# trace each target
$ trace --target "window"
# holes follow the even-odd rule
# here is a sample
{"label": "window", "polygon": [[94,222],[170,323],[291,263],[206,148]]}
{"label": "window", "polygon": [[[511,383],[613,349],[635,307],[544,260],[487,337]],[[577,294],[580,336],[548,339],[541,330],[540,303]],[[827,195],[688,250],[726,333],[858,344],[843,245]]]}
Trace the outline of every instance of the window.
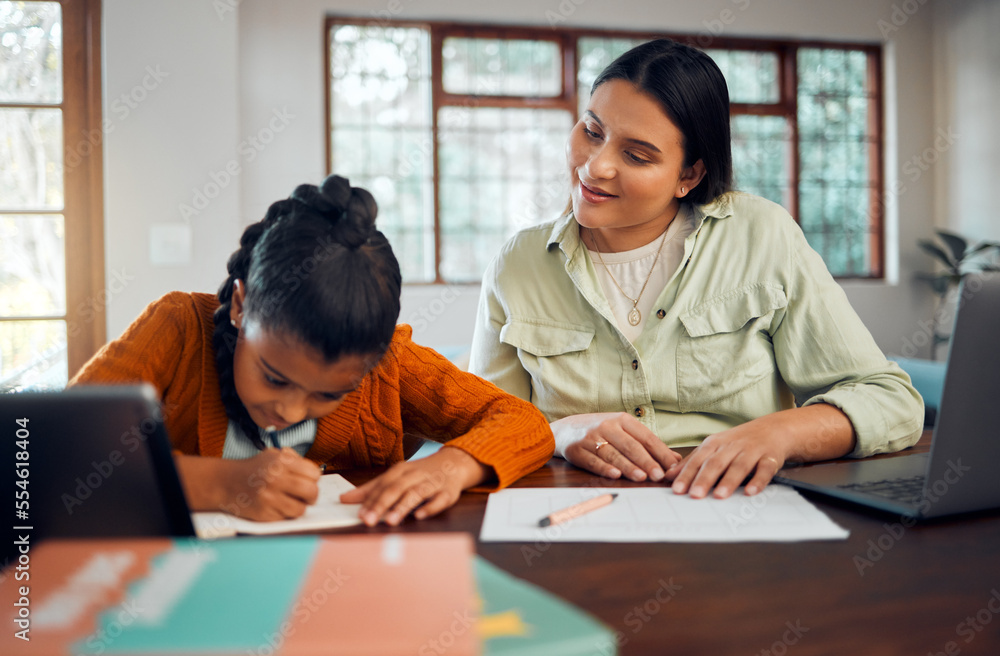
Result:
{"label": "window", "polygon": [[[392,22],[328,17],[329,168],[372,190],[380,205],[380,226],[398,251],[406,282],[477,282],[499,246],[519,229],[559,216],[568,201],[564,149],[568,132],[587,103],[591,83],[607,64],[633,46],[661,35],[688,42],[683,35],[604,33],[595,31],[489,27],[434,23]],[[836,277],[882,277],[881,133],[880,50],[879,46],[722,39],[713,39],[706,52],[718,63],[730,89],[735,187],[771,199],[787,208]]]}
{"label": "window", "polygon": [[0,238],[0,390],[63,387],[74,371],[103,343],[105,334],[103,306],[94,302],[103,279],[102,224],[99,143],[83,135],[99,134],[100,117],[97,43],[99,39],[99,2],[78,0],[59,2],[0,2]]}

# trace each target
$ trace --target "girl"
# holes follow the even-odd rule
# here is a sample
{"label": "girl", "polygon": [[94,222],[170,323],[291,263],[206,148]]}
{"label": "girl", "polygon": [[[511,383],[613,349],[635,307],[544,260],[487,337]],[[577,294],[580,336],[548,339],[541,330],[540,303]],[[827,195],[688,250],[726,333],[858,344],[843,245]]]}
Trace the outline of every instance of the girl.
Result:
{"label": "girl", "polygon": [[[539,407],[552,423],[558,455],[601,476],[672,481],[673,492],[727,497],[749,476],[746,494],[758,493],[786,462],[869,455],[904,448],[920,438],[923,413],[921,400],[900,368],[886,360],[823,263],[787,212],[765,199],[732,192],[729,104],[725,78],[705,53],[667,39],[636,46],[608,66],[594,82],[588,108],[571,132],[566,150],[573,202],[561,219],[519,233],[506,245],[485,275],[469,369]],[[683,460],[666,445],[698,447]]]}
{"label": "girl", "polygon": [[[554,449],[550,429],[537,409],[462,371],[434,352],[413,344],[409,326],[395,326],[400,308],[401,270],[387,240],[375,227],[377,207],[370,193],[332,175],[319,186],[301,184],[288,199],[272,204],[263,220],[248,227],[228,263],[229,275],[216,295],[174,292],[151,304],[120,338],[104,346],[82,369],[70,384],[152,383],[159,390],[180,476],[192,510],[219,509],[260,521],[300,516],[317,497],[320,465],[334,469],[395,465],[384,474],[341,497],[345,503],[361,503],[361,519],[370,526],[382,520],[395,526],[412,511],[419,520],[453,505],[462,490],[475,486],[503,487],[544,463]],[[403,463],[403,432],[417,433],[446,442],[446,446],[427,458]]]}

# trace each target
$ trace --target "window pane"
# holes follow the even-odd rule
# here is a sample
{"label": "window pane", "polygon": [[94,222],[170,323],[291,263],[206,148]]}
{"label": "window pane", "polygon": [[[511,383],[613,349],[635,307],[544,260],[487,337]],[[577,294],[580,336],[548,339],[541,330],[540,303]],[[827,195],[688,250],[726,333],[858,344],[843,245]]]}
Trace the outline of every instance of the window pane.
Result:
{"label": "window pane", "polygon": [[0,2],[0,82],[0,101],[31,103],[58,103],[62,101],[62,63],[61,8],[57,2]]}
{"label": "window pane", "polygon": [[1,109],[0,114],[0,207],[8,209],[63,209],[63,155],[62,112],[58,109]]}
{"label": "window pane", "polygon": [[444,39],[442,51],[443,59],[443,87],[446,92],[458,94],[510,96],[552,97],[562,93],[560,48],[557,42],[535,40],[464,38],[451,37]]}
{"label": "window pane", "polygon": [[731,119],[734,180],[735,188],[764,197],[789,208],[789,128],[785,118],[772,116],[738,115]]}
{"label": "window pane", "polygon": [[870,186],[869,151],[875,146],[868,125],[871,97],[867,87],[867,56],[864,52],[835,49],[804,48],[799,50],[798,61],[799,78],[798,97],[800,172],[800,221],[807,238],[824,259],[833,274],[840,276],[865,276],[871,273],[871,234],[873,230],[868,212],[871,190]]}
{"label": "window pane", "polygon": [[0,392],[17,391],[32,389],[61,389],[68,383],[66,325],[65,320],[52,321],[14,321],[0,322]]}
{"label": "window pane", "polygon": [[646,41],[642,39],[582,37],[577,41],[578,55],[578,73],[577,80],[579,99],[579,114],[583,114],[588,104],[592,85],[601,71],[616,58],[633,47]]}
{"label": "window pane", "polygon": [[62,216],[31,215],[27,216],[3,215],[0,219],[0,316],[49,316],[66,314],[64,224]]}
{"label": "window pane", "polygon": [[447,107],[439,112],[440,160],[441,271],[444,278],[451,281],[479,281],[487,265],[502,244],[518,230],[557,217],[565,206],[569,195],[565,172],[565,143],[574,118],[566,111],[547,110]]}
{"label": "window pane", "polygon": [[332,137],[331,170],[350,179],[353,185],[365,187],[373,193],[379,205],[378,226],[393,244],[405,282],[434,280],[433,177],[433,144],[431,128],[430,45],[429,33],[421,28],[338,26],[331,28],[331,101]]}
{"label": "window pane", "polygon": [[706,50],[720,68],[726,80],[731,103],[776,103],[779,99],[778,76],[778,57],[776,53],[757,51],[733,50]]}

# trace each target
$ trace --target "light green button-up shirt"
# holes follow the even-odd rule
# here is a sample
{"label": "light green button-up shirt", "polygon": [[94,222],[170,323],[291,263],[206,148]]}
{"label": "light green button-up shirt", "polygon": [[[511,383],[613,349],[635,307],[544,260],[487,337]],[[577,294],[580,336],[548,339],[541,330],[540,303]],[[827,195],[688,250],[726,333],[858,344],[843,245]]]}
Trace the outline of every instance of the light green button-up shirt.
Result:
{"label": "light green button-up shirt", "polygon": [[747,194],[730,193],[707,205],[692,206],[696,227],[684,243],[684,259],[662,290],[637,340],[632,344],[620,333],[572,215],[521,231],[505,245],[484,276],[469,369],[514,395],[533,402],[551,422],[573,414],[630,411],[670,446],[696,445],[706,436],[778,410],[823,402],[838,407],[850,418],[858,437],[854,457],[894,451],[915,443],[922,431],[923,403],[907,376],[895,363],[886,360],[840,288],[787,212],[775,203]]}

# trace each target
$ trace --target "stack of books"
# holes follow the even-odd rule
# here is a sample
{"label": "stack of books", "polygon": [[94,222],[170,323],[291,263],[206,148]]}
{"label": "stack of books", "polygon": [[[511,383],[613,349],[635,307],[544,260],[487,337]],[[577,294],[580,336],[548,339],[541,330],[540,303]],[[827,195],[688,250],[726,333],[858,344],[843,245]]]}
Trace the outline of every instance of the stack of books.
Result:
{"label": "stack of books", "polygon": [[616,654],[614,635],[609,629],[571,605],[475,556],[472,539],[463,533],[244,538],[210,541],[187,538],[87,540],[52,540],[32,547],[20,570],[14,563],[0,574],[0,610],[6,630],[0,636],[0,654],[238,654],[242,656],[378,655],[411,654],[419,656]]}

